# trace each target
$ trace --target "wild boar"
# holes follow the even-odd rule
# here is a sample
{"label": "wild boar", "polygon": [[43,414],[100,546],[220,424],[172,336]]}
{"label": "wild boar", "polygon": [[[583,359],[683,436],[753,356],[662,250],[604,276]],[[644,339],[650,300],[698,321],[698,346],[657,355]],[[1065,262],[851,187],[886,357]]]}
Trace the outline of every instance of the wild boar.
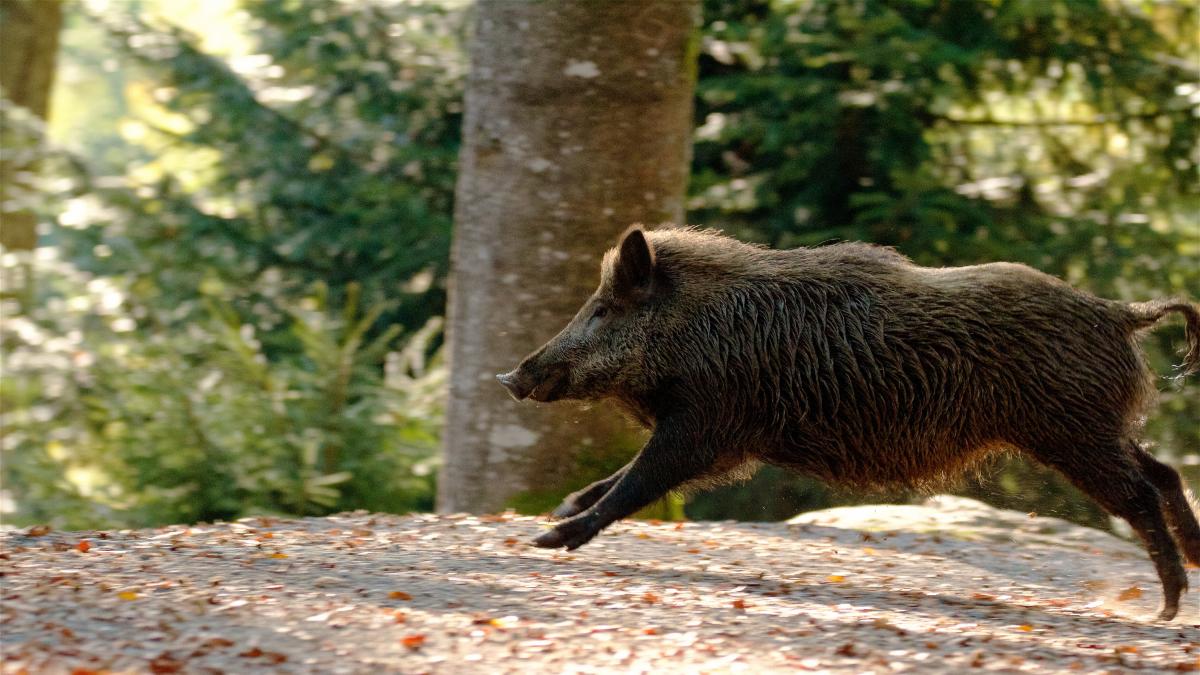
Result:
{"label": "wild boar", "polygon": [[1058,470],[1111,513],[1127,520],[1145,543],[1164,588],[1161,619],[1174,618],[1187,583],[1182,557],[1200,566],[1200,529],[1177,471],[1153,458],[1136,440],[1140,416],[1157,391],[1136,338],[1170,312],[1186,318],[1185,375],[1200,370],[1200,308],[1184,300],[1125,303],[1095,297],[1021,264],[996,263],[954,268],[922,268],[892,249],[859,243],[774,251],[694,228],[647,231],[635,225],[603,259],[600,286],[561,332],[499,380],[517,400],[611,399],[653,432],[641,452],[622,470],[567,497],[553,514],[564,519],[534,542],[540,547],[576,549],[611,524],[674,490],[712,483],[767,462],[837,483],[868,486],[925,486],[958,475],[988,456],[1011,448]]}

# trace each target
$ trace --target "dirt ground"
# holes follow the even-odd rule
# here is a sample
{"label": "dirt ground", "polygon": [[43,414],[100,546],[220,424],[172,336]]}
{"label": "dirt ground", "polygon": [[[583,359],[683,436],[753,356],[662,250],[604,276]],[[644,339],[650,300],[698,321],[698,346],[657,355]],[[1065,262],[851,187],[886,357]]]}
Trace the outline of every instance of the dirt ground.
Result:
{"label": "dirt ground", "polygon": [[[1153,619],[1161,595],[1149,561],[1137,547],[1103,533],[1009,512],[987,523],[953,518],[977,502],[936,507],[878,507],[817,512],[787,524],[621,522],[573,554],[528,546],[548,521],[516,516],[384,516],[361,513],[298,520],[248,519],[236,523],[115,532],[8,532],[1,540],[3,673],[135,672],[492,673],[1045,672],[1200,671],[1200,590],[1189,591],[1182,615],[1169,624]],[[1192,589],[1200,589],[1200,574],[1191,570]]]}

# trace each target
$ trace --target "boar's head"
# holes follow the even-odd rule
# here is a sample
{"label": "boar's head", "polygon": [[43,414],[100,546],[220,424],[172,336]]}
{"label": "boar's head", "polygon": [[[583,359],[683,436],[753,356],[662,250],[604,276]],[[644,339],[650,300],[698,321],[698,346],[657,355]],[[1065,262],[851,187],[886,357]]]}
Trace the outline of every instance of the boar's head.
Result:
{"label": "boar's head", "polygon": [[642,229],[635,225],[624,234],[618,247],[607,252],[603,260],[599,287],[558,335],[527,357],[514,370],[496,377],[516,400],[530,399],[546,402],[564,399],[598,399],[638,389],[645,378],[644,359],[653,303],[663,284],[656,270],[655,253]]}

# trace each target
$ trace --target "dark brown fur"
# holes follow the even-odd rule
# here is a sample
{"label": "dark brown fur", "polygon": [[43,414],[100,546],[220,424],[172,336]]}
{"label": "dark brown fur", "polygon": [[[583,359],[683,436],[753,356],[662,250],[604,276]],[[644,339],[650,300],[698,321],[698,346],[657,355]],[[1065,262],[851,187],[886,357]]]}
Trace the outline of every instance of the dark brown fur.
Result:
{"label": "dark brown fur", "polygon": [[1164,619],[1174,617],[1186,582],[1178,545],[1190,561],[1200,565],[1200,529],[1175,470],[1158,462],[1135,442],[1138,420],[1156,392],[1136,336],[1172,311],[1186,316],[1189,347],[1184,373],[1200,371],[1200,309],[1184,300],[1130,304],[1097,298],[1023,265],[1004,263],[938,269],[919,267],[891,249],[855,243],[782,251],[752,246],[709,232],[681,228],[647,232],[634,228],[604,259],[601,285],[564,331],[501,380],[516,397],[543,400],[612,398],[654,432],[647,446],[627,468],[567,498],[555,514],[570,517],[537,541],[541,546],[577,548],[609,524],[675,488],[714,480],[760,461],[780,465],[837,483],[867,486],[919,485],[955,476],[997,451],[1015,449],[1057,469],[1110,512],[1129,521],[1147,545],[1165,589]]}

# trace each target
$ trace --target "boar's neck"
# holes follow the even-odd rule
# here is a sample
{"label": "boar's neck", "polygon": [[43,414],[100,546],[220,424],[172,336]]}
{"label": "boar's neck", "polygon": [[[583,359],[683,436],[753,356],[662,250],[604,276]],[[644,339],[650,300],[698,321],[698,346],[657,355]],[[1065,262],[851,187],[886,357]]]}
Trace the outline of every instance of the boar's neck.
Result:
{"label": "boar's neck", "polygon": [[658,416],[649,399],[637,396],[624,395],[616,397],[615,401],[622,412],[634,422],[647,429],[653,429]]}

